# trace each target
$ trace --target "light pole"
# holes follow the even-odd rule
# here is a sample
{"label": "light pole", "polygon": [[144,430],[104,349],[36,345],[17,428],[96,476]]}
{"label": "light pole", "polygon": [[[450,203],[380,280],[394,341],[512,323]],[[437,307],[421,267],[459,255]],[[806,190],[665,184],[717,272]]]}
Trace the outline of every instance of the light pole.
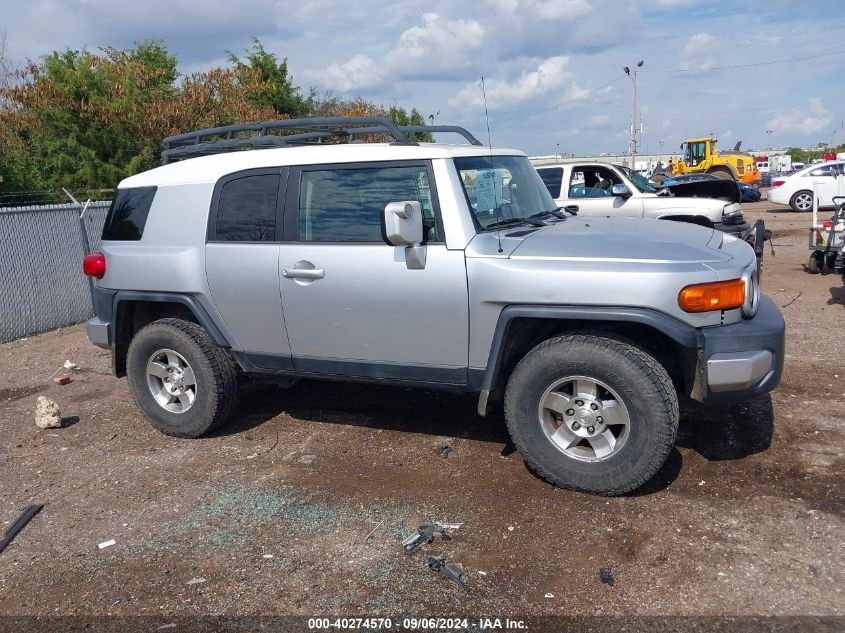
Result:
{"label": "light pole", "polygon": [[664,141],[662,140],[658,140],[659,150],[659,154],[658,163],[659,161],[661,168],[663,163],[662,156],[662,149]]}
{"label": "light pole", "polygon": [[638,69],[643,66],[644,61],[640,60],[632,70],[627,66],[623,68],[624,72],[631,77],[632,83],[632,104],[631,127],[630,144],[629,142],[630,165],[631,169],[635,171],[635,158],[637,150],[636,129],[637,131],[637,77]]}
{"label": "light pole", "polygon": [[767,150],[771,150],[771,136],[773,132],[773,130],[768,130],[768,129],[764,131],[767,135]]}

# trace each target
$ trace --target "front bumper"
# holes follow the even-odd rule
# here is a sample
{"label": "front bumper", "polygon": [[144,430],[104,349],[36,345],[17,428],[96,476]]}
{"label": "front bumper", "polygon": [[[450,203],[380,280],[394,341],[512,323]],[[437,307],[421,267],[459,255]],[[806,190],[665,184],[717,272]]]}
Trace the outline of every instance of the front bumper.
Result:
{"label": "front bumper", "polygon": [[750,232],[751,226],[748,222],[745,221],[735,224],[717,223],[713,225],[714,229],[728,234],[735,235],[742,238]]}
{"label": "front bumper", "polygon": [[700,353],[699,370],[702,374],[702,382],[706,387],[702,400],[707,403],[727,403],[741,400],[770,391],[779,384],[782,373],[785,351],[785,324],[779,308],[769,297],[762,295],[757,313],[754,317],[734,324],[702,328],[703,344]]}

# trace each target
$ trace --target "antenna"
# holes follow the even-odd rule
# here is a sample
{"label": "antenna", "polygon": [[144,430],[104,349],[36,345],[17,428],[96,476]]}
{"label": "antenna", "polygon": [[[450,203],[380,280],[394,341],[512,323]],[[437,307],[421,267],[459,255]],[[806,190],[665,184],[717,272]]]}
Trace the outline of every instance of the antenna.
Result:
{"label": "antenna", "polygon": [[[486,124],[488,139],[490,169],[493,174],[494,203],[496,210],[497,226],[500,222],[500,206],[497,199],[495,172],[493,162],[493,154],[488,111],[484,78],[482,75],[481,80],[484,104]],[[503,252],[501,240],[501,228],[497,228],[498,253]]]}

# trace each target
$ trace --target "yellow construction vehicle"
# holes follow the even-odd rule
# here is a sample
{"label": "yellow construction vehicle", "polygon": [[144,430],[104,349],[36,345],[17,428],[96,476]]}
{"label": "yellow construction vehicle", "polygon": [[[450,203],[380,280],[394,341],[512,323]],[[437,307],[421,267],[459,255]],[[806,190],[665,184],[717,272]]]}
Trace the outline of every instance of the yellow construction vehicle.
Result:
{"label": "yellow construction vehicle", "polygon": [[690,173],[707,173],[721,178],[737,180],[746,183],[759,185],[761,181],[761,175],[756,166],[754,158],[749,154],[740,151],[741,141],[737,143],[733,150],[725,154],[719,154],[716,149],[717,139],[710,137],[689,139],[681,143],[682,159],[678,161],[670,161],[670,166],[673,175],[678,176]]}

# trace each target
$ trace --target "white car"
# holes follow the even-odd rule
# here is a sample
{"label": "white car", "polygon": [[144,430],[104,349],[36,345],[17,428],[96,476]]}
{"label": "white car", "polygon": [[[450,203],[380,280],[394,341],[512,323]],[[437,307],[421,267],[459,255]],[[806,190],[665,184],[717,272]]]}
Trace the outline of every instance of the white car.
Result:
{"label": "white car", "polygon": [[679,221],[702,225],[732,234],[746,235],[751,227],[745,220],[739,202],[730,202],[714,198],[677,196],[662,194],[644,178],[635,178],[629,168],[604,162],[579,159],[573,159],[554,164],[534,164],[537,170],[556,203],[564,210],[571,210],[583,216],[639,217]]}
{"label": "white car", "polygon": [[802,212],[811,211],[813,207],[813,193],[815,185],[819,198],[819,207],[833,207],[833,197],[845,195],[845,162],[830,161],[821,164],[811,165],[788,176],[773,179],[772,186],[768,194],[768,200],[774,203],[788,205],[796,212]]}

